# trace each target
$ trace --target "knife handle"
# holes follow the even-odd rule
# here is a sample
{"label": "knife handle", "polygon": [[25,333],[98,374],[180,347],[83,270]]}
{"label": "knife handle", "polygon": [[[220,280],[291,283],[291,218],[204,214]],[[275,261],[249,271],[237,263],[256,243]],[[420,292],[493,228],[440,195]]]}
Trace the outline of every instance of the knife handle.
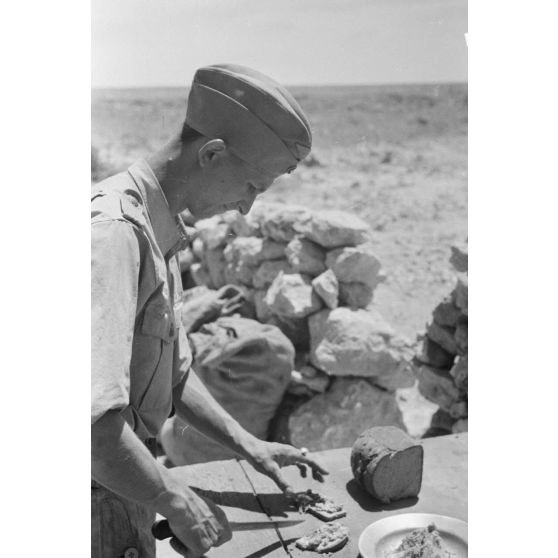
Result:
{"label": "knife handle", "polygon": [[154,523],[151,530],[154,537],[158,540],[163,540],[175,536],[170,527],[168,520],[164,519],[163,520],[159,520]]}

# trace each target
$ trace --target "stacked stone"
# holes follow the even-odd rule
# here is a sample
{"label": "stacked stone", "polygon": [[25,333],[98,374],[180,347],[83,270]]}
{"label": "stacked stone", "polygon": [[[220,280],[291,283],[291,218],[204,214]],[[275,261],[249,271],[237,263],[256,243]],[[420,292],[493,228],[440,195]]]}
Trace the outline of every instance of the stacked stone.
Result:
{"label": "stacked stone", "polygon": [[440,434],[448,432],[463,432],[468,430],[468,263],[467,247],[453,246],[450,260],[457,274],[456,286],[450,295],[433,310],[432,322],[428,325],[422,346],[422,352],[416,358],[419,363],[417,374],[419,379],[419,389],[422,395],[440,407],[432,418],[431,434]]}
{"label": "stacked stone", "polygon": [[[189,250],[181,255],[195,283],[215,289],[230,283],[243,287],[248,304],[243,313],[262,322],[278,326],[293,343],[297,351],[296,368],[291,386],[291,393],[315,395],[292,414],[290,422],[293,443],[316,449],[352,443],[348,438],[341,441],[346,430],[341,423],[353,415],[357,434],[365,427],[392,424],[403,427],[402,417],[394,398],[395,389],[412,385],[415,379],[412,361],[414,350],[410,342],[398,335],[371,304],[375,288],[384,278],[379,260],[372,249],[369,226],[354,215],[338,211],[311,211],[297,205],[255,203],[248,217],[232,212],[196,223],[197,234]],[[322,419],[325,408],[332,422],[329,426]],[[325,434],[324,427],[332,436]]]}

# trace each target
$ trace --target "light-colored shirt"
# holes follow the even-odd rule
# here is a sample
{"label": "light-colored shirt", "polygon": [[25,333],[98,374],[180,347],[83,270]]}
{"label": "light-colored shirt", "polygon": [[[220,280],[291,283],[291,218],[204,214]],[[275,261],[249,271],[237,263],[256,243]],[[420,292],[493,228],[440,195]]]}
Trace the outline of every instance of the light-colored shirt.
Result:
{"label": "light-colored shirt", "polygon": [[104,180],[92,188],[91,277],[92,316],[91,343],[92,369],[92,424],[110,410],[118,410],[141,439],[155,436],[172,409],[172,389],[188,372],[193,358],[181,320],[182,288],[176,252],[187,243],[186,229],[181,219],[172,215],[158,180],[147,163],[141,159],[126,171]]}

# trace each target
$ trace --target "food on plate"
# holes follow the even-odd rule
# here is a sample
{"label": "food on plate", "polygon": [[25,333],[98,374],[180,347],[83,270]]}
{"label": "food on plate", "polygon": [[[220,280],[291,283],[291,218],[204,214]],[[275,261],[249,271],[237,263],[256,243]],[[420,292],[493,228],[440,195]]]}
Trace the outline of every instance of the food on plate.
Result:
{"label": "food on plate", "polygon": [[421,488],[423,468],[423,448],[399,428],[391,426],[384,427],[374,427],[365,431],[358,437],[353,445],[351,453],[351,466],[355,480],[374,498],[384,503],[388,503],[405,498],[418,496]]}
{"label": "food on plate", "polygon": [[344,510],[342,505],[336,504],[333,500],[326,498],[308,489],[306,492],[302,492],[295,494],[295,504],[300,511],[310,513],[323,521],[328,522],[346,516],[346,512]]}
{"label": "food on plate", "polygon": [[349,536],[348,528],[338,522],[324,524],[309,535],[297,539],[295,543],[297,547],[303,550],[311,550],[319,553],[334,552],[342,548],[347,543]]}
{"label": "food on plate", "polygon": [[447,550],[434,524],[430,524],[428,527],[416,529],[406,536],[403,539],[396,549],[385,554],[385,558],[454,558],[455,554]]}

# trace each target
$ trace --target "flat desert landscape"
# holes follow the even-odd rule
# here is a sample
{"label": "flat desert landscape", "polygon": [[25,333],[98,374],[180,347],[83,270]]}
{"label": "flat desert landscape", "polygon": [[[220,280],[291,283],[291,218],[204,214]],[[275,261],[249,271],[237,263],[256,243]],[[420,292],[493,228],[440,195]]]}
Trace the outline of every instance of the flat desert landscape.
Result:
{"label": "flat desert landscape", "polygon": [[[309,117],[314,139],[312,154],[291,175],[280,178],[261,199],[304,205],[314,209],[340,209],[357,215],[371,226],[376,254],[382,263],[386,279],[375,291],[373,303],[396,331],[415,341],[422,334],[434,308],[455,286],[455,274],[449,262],[450,246],[467,242],[467,84],[457,83],[421,85],[296,87],[289,88]],[[96,181],[119,170],[163,144],[175,130],[180,129],[186,110],[187,89],[173,88],[96,90],[92,91],[92,180]],[[415,432],[425,429],[424,423],[432,413],[433,405],[420,400],[415,390],[407,393],[408,421],[416,414]]]}

